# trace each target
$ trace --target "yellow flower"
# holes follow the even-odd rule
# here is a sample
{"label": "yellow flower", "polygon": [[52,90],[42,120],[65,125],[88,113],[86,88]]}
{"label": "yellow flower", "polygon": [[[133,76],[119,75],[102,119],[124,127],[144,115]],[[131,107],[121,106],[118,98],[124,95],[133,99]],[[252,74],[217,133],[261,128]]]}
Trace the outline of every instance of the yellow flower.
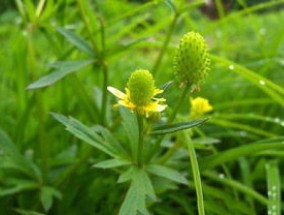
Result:
{"label": "yellow flower", "polygon": [[190,114],[192,118],[196,118],[202,116],[204,114],[213,110],[213,107],[210,105],[208,100],[204,98],[200,97],[196,97],[198,98],[193,98],[195,99],[190,98],[191,109],[191,113]]}
{"label": "yellow flower", "polygon": [[155,98],[156,95],[163,93],[163,90],[154,87],[154,80],[152,74],[147,70],[137,70],[132,73],[127,84],[128,88],[124,88],[126,93],[124,93],[119,90],[115,88],[110,86],[107,88],[109,92],[116,96],[119,100],[115,106],[123,106],[128,108],[132,111],[139,114],[144,115],[148,117],[150,113],[163,111],[168,105],[159,104],[166,101],[164,98]]}

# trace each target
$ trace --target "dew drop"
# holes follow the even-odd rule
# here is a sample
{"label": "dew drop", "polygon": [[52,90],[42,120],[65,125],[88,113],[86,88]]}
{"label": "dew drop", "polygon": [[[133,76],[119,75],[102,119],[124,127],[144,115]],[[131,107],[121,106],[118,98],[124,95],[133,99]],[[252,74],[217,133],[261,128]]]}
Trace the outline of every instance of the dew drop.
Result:
{"label": "dew drop", "polygon": [[275,191],[276,191],[277,187],[276,186],[272,186],[272,190]]}
{"label": "dew drop", "polygon": [[265,28],[261,28],[260,27],[259,32],[261,35],[265,35],[266,33],[266,29]]}
{"label": "dew drop", "polygon": [[277,117],[274,119],[275,123],[280,123],[280,118]]}
{"label": "dew drop", "polygon": [[269,198],[272,194],[272,192],[270,191],[268,191],[268,196]]}
{"label": "dew drop", "polygon": [[283,120],[280,124],[280,125],[284,127],[284,122]]}
{"label": "dew drop", "polygon": [[25,37],[27,37],[28,34],[26,30],[24,30],[23,32],[22,30],[22,35]]}
{"label": "dew drop", "polygon": [[232,70],[234,70],[234,65],[229,65],[229,69]]}
{"label": "dew drop", "polygon": [[266,84],[264,80],[259,80],[259,84],[264,86]]}
{"label": "dew drop", "polygon": [[239,132],[241,137],[246,137],[247,136],[247,132],[245,131],[241,131]]}
{"label": "dew drop", "polygon": [[222,173],[220,173],[219,176],[219,178],[223,179],[224,177],[225,179],[225,175]]}

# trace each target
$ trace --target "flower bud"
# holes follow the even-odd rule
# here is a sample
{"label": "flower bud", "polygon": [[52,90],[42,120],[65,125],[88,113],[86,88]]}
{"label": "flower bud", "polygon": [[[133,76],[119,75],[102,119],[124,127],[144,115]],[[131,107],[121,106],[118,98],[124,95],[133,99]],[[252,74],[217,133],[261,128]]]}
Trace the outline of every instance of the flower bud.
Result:
{"label": "flower bud", "polygon": [[191,109],[190,114],[192,118],[198,118],[205,114],[205,113],[209,112],[213,110],[213,106],[211,105],[207,99],[200,97],[199,97],[192,99],[191,97],[190,99]]}
{"label": "flower bud", "polygon": [[206,41],[204,39],[199,33],[194,32],[190,32],[185,34],[180,41],[179,47],[176,53],[174,60],[174,67],[177,79],[182,86],[191,86],[193,90],[199,89],[199,86],[204,80],[207,75],[207,71],[209,70],[209,65],[210,61],[208,57],[208,53]]}
{"label": "flower bud", "polygon": [[141,106],[146,105],[150,103],[154,93],[155,87],[154,79],[153,78],[152,74],[147,70],[135,70],[131,75],[128,81],[127,85],[130,95],[130,99],[132,103],[138,106]]}

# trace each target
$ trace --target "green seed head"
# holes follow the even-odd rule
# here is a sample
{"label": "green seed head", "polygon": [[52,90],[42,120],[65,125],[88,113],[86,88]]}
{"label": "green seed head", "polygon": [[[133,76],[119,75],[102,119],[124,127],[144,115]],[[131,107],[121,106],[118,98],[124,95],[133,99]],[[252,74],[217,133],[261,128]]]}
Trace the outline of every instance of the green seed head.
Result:
{"label": "green seed head", "polygon": [[180,44],[175,56],[174,61],[174,67],[177,79],[183,86],[192,86],[198,88],[200,83],[202,83],[207,75],[207,71],[209,70],[209,65],[210,61],[208,57],[208,53],[206,41],[204,39],[199,33],[194,32],[190,32],[185,34],[180,41]]}
{"label": "green seed head", "polygon": [[129,90],[130,94],[130,98],[132,102],[133,103],[138,106],[142,106],[150,103],[153,96],[155,87],[155,85],[154,80],[152,74],[147,70],[135,70],[131,75],[128,81],[127,86]]}

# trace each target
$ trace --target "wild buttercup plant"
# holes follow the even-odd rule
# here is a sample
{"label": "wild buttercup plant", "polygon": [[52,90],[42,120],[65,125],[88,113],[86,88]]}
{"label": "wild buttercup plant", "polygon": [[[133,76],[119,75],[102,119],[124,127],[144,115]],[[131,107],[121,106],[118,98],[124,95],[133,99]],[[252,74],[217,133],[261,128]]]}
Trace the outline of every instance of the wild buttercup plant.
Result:
{"label": "wild buttercup plant", "polygon": [[[97,149],[109,155],[110,159],[99,162],[93,166],[97,168],[114,169],[120,174],[118,181],[120,183],[130,181],[130,186],[119,211],[119,215],[142,214],[149,214],[147,207],[147,198],[153,201],[157,200],[153,183],[153,176],[155,176],[155,182],[159,181],[165,181],[188,185],[188,180],[185,175],[181,172],[168,166],[168,162],[174,152],[172,148],[161,154],[162,143],[164,139],[164,135],[179,131],[181,132],[185,145],[187,145],[192,169],[192,173],[197,195],[198,210],[200,214],[204,214],[204,209],[199,170],[194,148],[188,133],[181,131],[193,127],[207,121],[204,119],[186,122],[174,122],[176,116],[184,98],[188,98],[189,88],[193,92],[197,90],[207,74],[209,62],[207,52],[207,47],[204,39],[200,34],[193,32],[189,32],[182,38],[174,60],[175,74],[177,78],[175,81],[182,89],[176,88],[183,91],[176,105],[169,116],[165,110],[172,108],[166,104],[166,100],[163,96],[164,90],[156,87],[154,78],[150,71],[143,69],[135,70],[131,75],[125,87],[125,93],[111,86],[107,86],[107,90],[119,99],[115,105],[113,111],[119,110],[122,120],[123,134],[126,138],[116,138],[117,134],[121,135],[120,129],[110,131],[101,125],[86,126],[77,120],[71,117],[68,118],[62,115],[53,113],[53,116],[64,125],[68,131]],[[161,112],[166,120],[159,120],[155,122],[148,120],[151,116]],[[126,141],[121,143],[121,139]]]}

